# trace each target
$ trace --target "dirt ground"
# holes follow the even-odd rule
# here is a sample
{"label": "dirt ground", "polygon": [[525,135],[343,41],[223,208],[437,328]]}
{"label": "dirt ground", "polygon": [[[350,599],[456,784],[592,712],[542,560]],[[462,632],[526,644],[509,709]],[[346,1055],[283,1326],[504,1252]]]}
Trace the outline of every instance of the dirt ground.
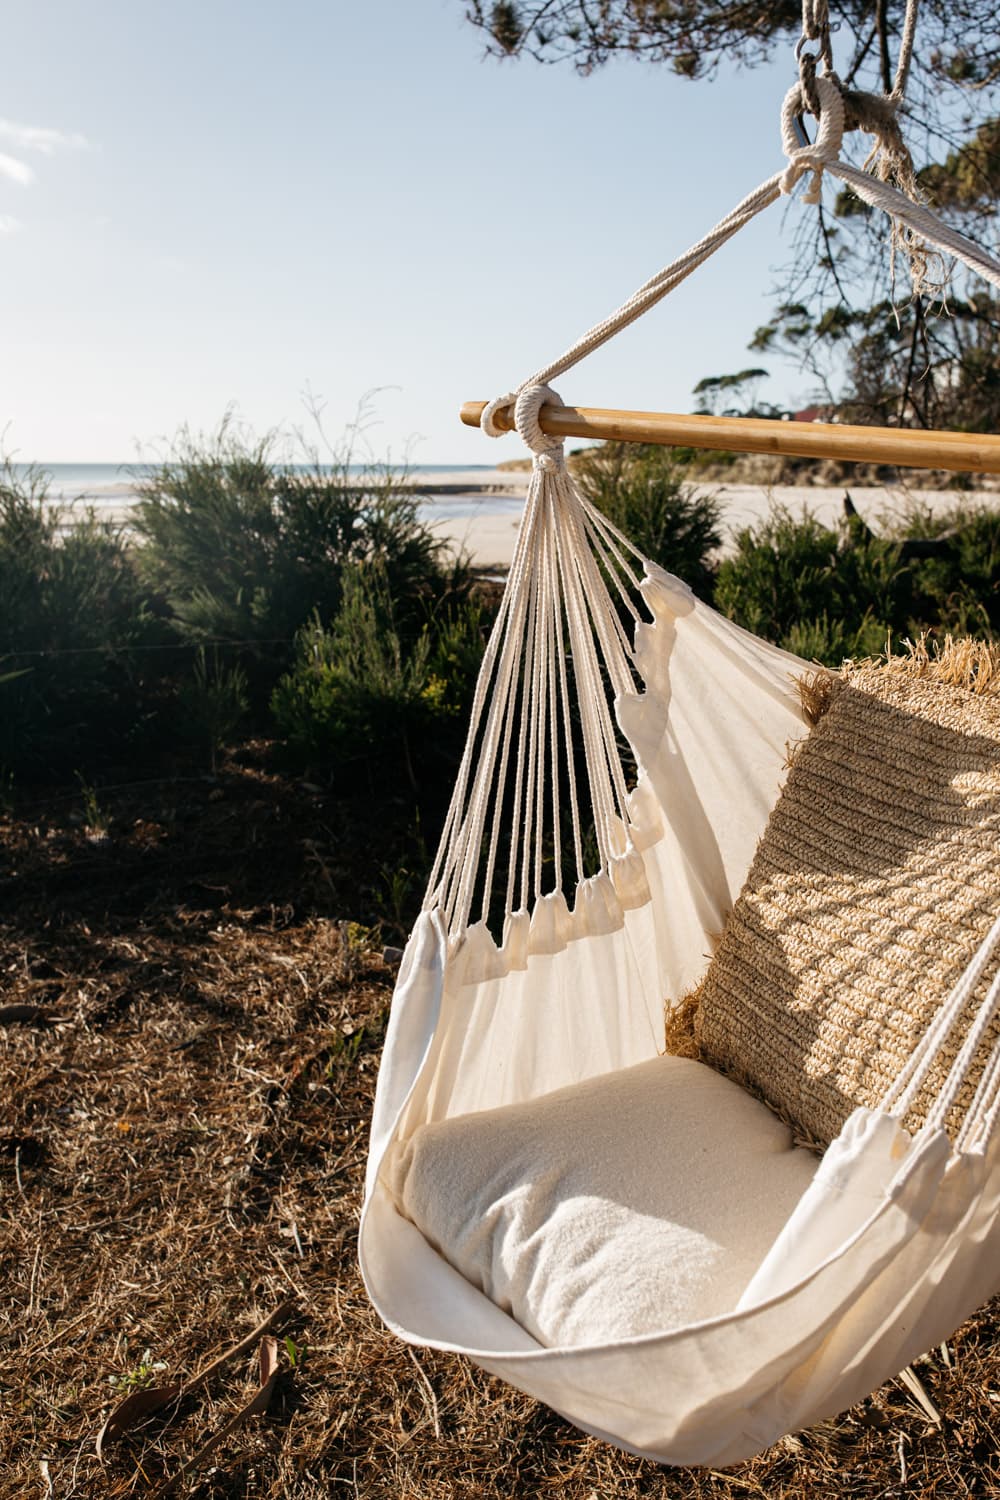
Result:
{"label": "dirt ground", "polygon": [[[981,1312],[916,1367],[927,1406],[896,1380],[858,1407],[732,1471],[668,1470],[620,1454],[458,1359],[407,1349],[382,1329],[365,1299],[354,1256],[369,1111],[392,983],[381,945],[399,941],[413,893],[382,856],[353,808],[270,768],[265,750],[230,759],[218,776],[36,795],[0,819],[0,1497],[276,1496],[521,1497],[793,1497],[1000,1496],[1000,1304]],[[95,1447],[106,1417],[128,1394],[165,1391],[159,1410],[125,1416]],[[274,1339],[261,1410],[240,1416],[259,1386],[258,1353],[264,1335]],[[212,1360],[240,1342],[245,1347],[213,1369]]]}

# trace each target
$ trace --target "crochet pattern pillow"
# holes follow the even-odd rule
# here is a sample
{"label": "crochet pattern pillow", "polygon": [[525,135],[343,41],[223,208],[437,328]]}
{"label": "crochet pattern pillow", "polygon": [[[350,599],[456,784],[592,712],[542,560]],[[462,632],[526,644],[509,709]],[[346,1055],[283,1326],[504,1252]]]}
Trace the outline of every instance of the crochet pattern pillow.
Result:
{"label": "crochet pattern pillow", "polygon": [[[1000,693],[990,675],[997,665],[994,651],[969,642],[953,645],[933,661],[922,652],[878,666],[864,665],[820,678],[824,712],[798,750],[716,954],[699,991],[695,1031],[704,1060],[741,1079],[820,1143],[832,1140],[856,1105],[876,1107],[992,925],[1000,896]],[[905,1122],[912,1131],[921,1124],[947,1069],[941,1061]],[[998,1028],[994,1022],[956,1111],[967,1105]],[[970,1000],[970,1011],[985,993],[986,978]],[[948,1063],[963,1039],[952,1035]]]}

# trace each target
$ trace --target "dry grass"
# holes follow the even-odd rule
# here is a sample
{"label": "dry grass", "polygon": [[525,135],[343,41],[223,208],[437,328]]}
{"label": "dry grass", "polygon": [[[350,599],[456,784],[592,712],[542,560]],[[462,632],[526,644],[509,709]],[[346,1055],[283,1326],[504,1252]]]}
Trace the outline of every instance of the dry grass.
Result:
{"label": "dry grass", "polygon": [[266,1413],[248,1417],[205,1456],[174,1494],[214,1496],[565,1497],[765,1498],[1000,1495],[1000,1309],[982,1312],[918,1369],[944,1424],[938,1430],[903,1386],[893,1382],[860,1407],[725,1474],[661,1468],[617,1453],[460,1360],[406,1348],[382,1330],[367,1304],[356,1268],[355,1243],[368,1115],[392,980],[366,933],[339,920],[363,910],[333,813],[300,788],[231,768],[218,785],[168,789],[151,809],[120,798],[110,810],[111,836],[101,844],[64,820],[1,821],[0,1005],[25,1002],[50,1016],[0,1025],[0,1250],[5,1285],[0,1312],[0,1497],[147,1496],[175,1475],[253,1394],[257,1356],[239,1357],[96,1457],[94,1439],[110,1409],[132,1386],[188,1378],[277,1307],[280,1371]]}
{"label": "dry grass", "polygon": [[914,642],[904,642],[902,653],[846,663],[839,673],[824,667],[803,674],[796,682],[804,716],[810,725],[815,725],[828,710],[835,684],[850,679],[856,671],[874,667],[891,675],[914,679],[926,678],[962,688],[978,696],[993,696],[1000,692],[1000,646],[996,642],[947,635],[940,641],[922,635]]}

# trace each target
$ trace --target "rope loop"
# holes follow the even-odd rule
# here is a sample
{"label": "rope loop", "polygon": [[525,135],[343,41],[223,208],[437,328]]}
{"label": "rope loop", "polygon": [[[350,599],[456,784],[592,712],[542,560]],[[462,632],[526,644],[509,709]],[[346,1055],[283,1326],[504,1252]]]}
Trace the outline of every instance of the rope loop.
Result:
{"label": "rope loop", "polygon": [[800,147],[795,132],[795,123],[801,100],[800,86],[795,84],[786,94],[781,113],[782,146],[789,162],[781,178],[780,187],[782,193],[790,194],[798,181],[808,170],[813,172],[813,180],[808,191],[803,195],[803,202],[813,204],[821,203],[821,182],[824,169],[839,160],[844,130],[845,114],[844,102],[837,82],[833,76],[818,76],[814,79],[820,105],[819,126],[816,141]]}
{"label": "rope loop", "polygon": [[497,438],[504,435],[509,428],[497,426],[494,419],[499,412],[512,407],[516,399],[517,392],[509,392],[490,401],[481,413],[480,424],[481,429],[488,437]]}
{"label": "rope loop", "polygon": [[547,384],[529,384],[519,391],[514,408],[514,421],[517,432],[535,456],[537,468],[552,469],[561,467],[563,460],[563,440],[544,433],[539,424],[539,411],[545,403],[562,404],[560,396]]}

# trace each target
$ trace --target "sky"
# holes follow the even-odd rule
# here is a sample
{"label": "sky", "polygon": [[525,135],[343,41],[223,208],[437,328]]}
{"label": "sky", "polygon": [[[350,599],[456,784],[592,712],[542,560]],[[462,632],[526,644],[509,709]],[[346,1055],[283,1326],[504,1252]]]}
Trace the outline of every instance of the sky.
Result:
{"label": "sky", "polygon": [[[515,387],[705,232],[746,193],[781,166],[778,121],[782,95],[796,74],[791,53],[769,66],[693,84],[657,67],[623,60],[582,79],[569,68],[489,59],[459,0],[7,0],[0,114],[0,424],[7,455],[41,462],[130,461],[163,449],[183,425],[210,432],[231,407],[254,431],[310,426],[309,404],[322,406],[326,435],[338,447],[362,406],[367,413],[357,453],[395,462],[489,464],[521,453],[516,435],[492,441],[458,423],[458,406]],[[654,311],[558,383],[563,399],[581,405],[691,411],[696,380],[763,362],[773,373],[760,395],[780,402],[808,392],[808,378],[745,347],[772,305],[777,271],[791,259],[794,217],[810,209],[784,201],[771,208]]]}

